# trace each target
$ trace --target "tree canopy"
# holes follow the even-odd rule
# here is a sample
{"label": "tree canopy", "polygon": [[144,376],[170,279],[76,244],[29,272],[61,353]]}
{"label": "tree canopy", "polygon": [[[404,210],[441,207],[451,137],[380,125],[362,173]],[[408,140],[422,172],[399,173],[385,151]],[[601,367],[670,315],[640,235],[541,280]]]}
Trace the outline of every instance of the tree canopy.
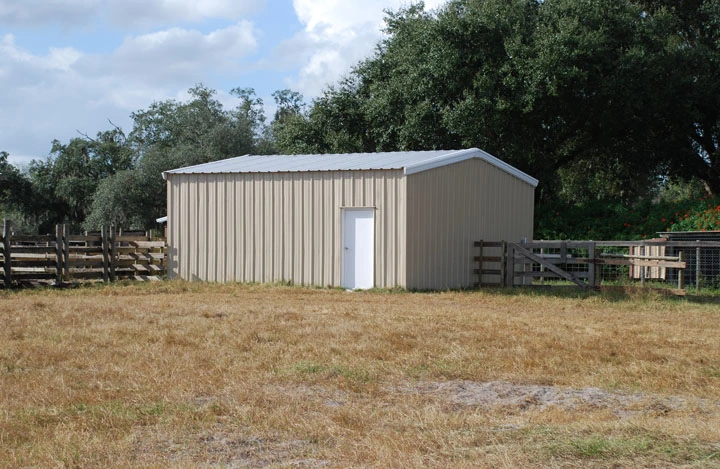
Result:
{"label": "tree canopy", "polygon": [[540,200],[580,201],[603,199],[630,201],[647,192],[661,177],[698,178],[714,194],[720,193],[720,154],[718,150],[720,99],[720,1],[648,2],[621,0],[452,0],[433,15],[418,5],[387,14],[386,35],[373,56],[357,65],[344,80],[327,90],[304,114],[297,116],[276,133],[282,152],[408,150],[478,146],[541,179]]}

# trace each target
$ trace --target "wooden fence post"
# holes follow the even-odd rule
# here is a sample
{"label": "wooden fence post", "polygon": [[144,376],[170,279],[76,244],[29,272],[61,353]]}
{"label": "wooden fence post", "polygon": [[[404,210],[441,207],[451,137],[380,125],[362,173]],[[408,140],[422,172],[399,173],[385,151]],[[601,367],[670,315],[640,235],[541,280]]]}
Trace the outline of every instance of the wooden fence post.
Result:
{"label": "wooden fence post", "polygon": [[103,224],[101,227],[101,242],[102,250],[103,272],[103,282],[107,283],[109,280],[109,260],[108,237],[108,233],[106,228]]}
{"label": "wooden fence post", "polygon": [[[682,269],[678,269],[678,283],[677,285],[679,290],[685,289],[684,288],[684,277],[685,269],[681,268]],[[681,262],[683,261],[683,251],[680,250],[678,253],[678,261]]]}
{"label": "wooden fence post", "polygon": [[110,267],[109,275],[110,281],[113,282],[116,280],[116,263],[117,259],[116,240],[116,235],[115,226],[111,224],[110,229],[109,237],[110,249],[109,269]]}
{"label": "wooden fence post", "polygon": [[[523,273],[530,272],[532,271],[532,263],[524,262],[523,263],[523,268],[522,266]],[[527,278],[524,274],[521,279],[521,282],[522,286],[526,286],[527,282]],[[521,239],[521,244],[525,245],[527,242],[526,238]],[[530,279],[530,283],[532,284],[532,279]],[[532,248],[529,248],[530,251],[532,251]]]}
{"label": "wooden fence post", "polygon": [[11,235],[7,219],[5,219],[3,225],[3,244],[4,266],[4,280],[5,288],[9,288],[12,284],[12,264],[11,247],[11,243],[10,239]]}
{"label": "wooden fence post", "polygon": [[515,256],[515,251],[512,243],[507,243],[507,255],[506,260],[507,264],[505,270],[505,277],[506,287],[514,288],[514,284]]}
{"label": "wooden fence post", "polygon": [[[640,269],[641,283],[641,287],[645,287],[646,279],[646,275],[647,267],[643,265]],[[647,254],[646,249],[645,245],[641,246],[640,251],[641,256],[645,256]]]}
{"label": "wooden fence post", "polygon": [[63,234],[62,227],[59,223],[56,227],[56,285],[60,285],[63,280]]}
{"label": "wooden fence post", "polygon": [[478,272],[478,287],[481,288],[483,287],[483,266],[484,262],[483,261],[484,252],[483,243],[483,239],[478,242],[479,251]]}
{"label": "wooden fence post", "polygon": [[69,230],[67,224],[63,224],[62,227],[63,249],[63,280],[68,281],[70,276],[70,255],[69,248],[70,250],[69,241]]}
{"label": "wooden fence post", "polygon": [[506,274],[506,269],[508,260],[507,259],[507,245],[506,241],[502,241],[502,244],[500,256],[501,260],[500,265],[500,283],[502,287],[507,287]]}
{"label": "wooden fence post", "polygon": [[594,288],[598,286],[598,279],[596,265],[595,261],[596,253],[596,246],[594,242],[590,242],[588,245],[588,260],[590,261],[588,265],[588,281],[589,287]]}

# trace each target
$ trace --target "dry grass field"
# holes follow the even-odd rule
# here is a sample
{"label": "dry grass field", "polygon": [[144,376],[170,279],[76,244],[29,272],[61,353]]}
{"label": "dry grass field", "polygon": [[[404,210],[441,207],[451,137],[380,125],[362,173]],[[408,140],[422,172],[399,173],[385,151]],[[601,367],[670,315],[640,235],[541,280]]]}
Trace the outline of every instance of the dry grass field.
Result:
{"label": "dry grass field", "polygon": [[451,292],[441,293],[357,292],[277,286],[207,285],[168,282],[151,284],[0,293],[0,467],[720,467],[720,306],[645,294],[577,294],[553,295],[535,292]]}

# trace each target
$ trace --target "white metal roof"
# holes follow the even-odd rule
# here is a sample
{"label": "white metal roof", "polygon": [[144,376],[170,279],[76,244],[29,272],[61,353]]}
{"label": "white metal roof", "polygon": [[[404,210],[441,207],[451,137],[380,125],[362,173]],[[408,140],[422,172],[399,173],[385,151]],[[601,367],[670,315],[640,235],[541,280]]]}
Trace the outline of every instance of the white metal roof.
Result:
{"label": "white metal roof", "polygon": [[534,178],[480,149],[472,148],[463,150],[450,150],[333,154],[307,155],[248,155],[162,172],[165,180],[168,174],[199,174],[244,173],[305,172],[314,171],[372,170],[401,169],[406,174],[411,174],[473,158],[481,159],[518,178],[535,187],[539,181]]}

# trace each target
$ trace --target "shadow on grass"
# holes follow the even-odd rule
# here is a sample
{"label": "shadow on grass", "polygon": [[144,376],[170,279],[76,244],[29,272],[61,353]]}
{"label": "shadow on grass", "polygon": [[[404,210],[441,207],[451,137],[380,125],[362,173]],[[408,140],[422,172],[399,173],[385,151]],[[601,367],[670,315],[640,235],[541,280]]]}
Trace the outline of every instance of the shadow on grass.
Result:
{"label": "shadow on grass", "polygon": [[669,300],[684,301],[700,304],[720,304],[720,294],[716,291],[678,295],[674,289],[660,287],[620,286],[604,286],[599,289],[583,290],[571,285],[533,285],[513,288],[501,288],[485,289],[499,295],[512,296],[525,296],[555,298],[582,299],[596,297],[607,301],[616,302],[631,300],[665,298]]}
{"label": "shadow on grass", "polygon": [[[599,289],[583,290],[570,283],[546,283],[508,288],[472,288],[449,291],[482,292],[502,296],[519,296],[576,299],[600,298],[610,302],[620,302],[632,300],[651,300],[662,298],[699,304],[720,304],[720,289],[709,288],[696,292],[694,288],[688,288],[686,295],[676,295],[677,291],[666,284],[653,284],[644,287],[631,284],[604,285]],[[142,292],[147,294],[164,293],[177,293],[206,290],[210,284],[206,282],[188,282],[180,280],[165,280],[157,282],[139,282],[131,280],[121,280],[112,283],[94,282],[66,282],[59,285],[47,284],[27,284],[19,285],[15,288],[5,289],[0,286],[0,290],[3,294],[31,290],[39,291],[58,290],[77,290],[84,291],[119,290],[132,286],[135,294]],[[246,283],[234,283],[222,284],[226,288],[231,289],[239,286],[270,289],[274,288],[336,290],[343,292],[343,288],[328,286],[309,286],[295,285],[289,282],[279,282],[268,284]],[[417,290],[398,288],[376,288],[358,292],[388,294],[429,294],[446,292],[450,290]]]}
{"label": "shadow on grass", "polygon": [[524,296],[554,298],[577,299],[583,299],[595,297],[605,298],[609,301],[624,301],[632,298],[636,298],[637,294],[628,291],[624,289],[583,290],[571,285],[536,285],[532,286],[527,286],[511,288],[495,289],[491,290],[496,294],[508,296]]}
{"label": "shadow on grass", "polygon": [[699,294],[695,294],[691,295],[688,295],[684,298],[689,302],[701,304],[716,304],[720,305],[720,295],[716,294],[711,294],[705,295]]}

